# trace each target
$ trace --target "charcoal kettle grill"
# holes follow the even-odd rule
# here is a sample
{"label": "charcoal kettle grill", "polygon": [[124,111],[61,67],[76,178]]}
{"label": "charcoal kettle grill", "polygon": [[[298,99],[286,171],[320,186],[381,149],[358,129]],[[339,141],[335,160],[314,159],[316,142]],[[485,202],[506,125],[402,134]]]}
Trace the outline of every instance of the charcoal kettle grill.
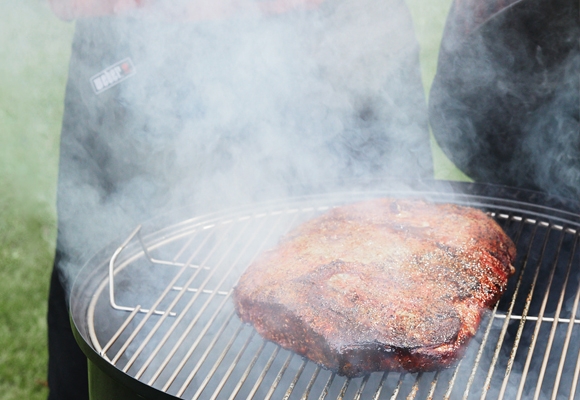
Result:
{"label": "charcoal kettle grill", "polygon": [[[96,254],[83,269],[71,290],[71,321],[76,338],[89,360],[91,399],[158,399],[400,399],[580,399],[578,384],[580,369],[580,251],[578,243],[580,216],[571,206],[535,193],[495,186],[446,182],[423,190],[368,190],[323,194],[257,204],[187,219],[161,229],[149,230],[147,225],[137,227],[129,237]],[[335,374],[260,337],[251,326],[242,323],[236,315],[231,297],[235,283],[248,264],[263,251],[276,244],[280,236],[299,223],[341,204],[385,196],[421,198],[437,202],[448,202],[480,208],[493,217],[516,243],[518,254],[514,264],[516,272],[509,282],[507,291],[495,308],[486,314],[464,357],[453,368],[427,373],[377,372],[360,378],[350,379]]]}

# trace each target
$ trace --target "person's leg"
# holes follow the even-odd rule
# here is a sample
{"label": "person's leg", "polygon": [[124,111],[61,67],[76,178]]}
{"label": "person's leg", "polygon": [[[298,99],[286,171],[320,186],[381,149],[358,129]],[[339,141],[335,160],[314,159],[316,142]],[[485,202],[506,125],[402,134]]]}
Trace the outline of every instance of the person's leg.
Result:
{"label": "person's leg", "polygon": [[71,329],[65,291],[59,278],[58,267],[61,256],[57,250],[53,271],[51,277],[48,308],[48,345],[49,355],[48,368],[49,400],[88,400],[88,385],[87,362],[86,357],[77,344]]}

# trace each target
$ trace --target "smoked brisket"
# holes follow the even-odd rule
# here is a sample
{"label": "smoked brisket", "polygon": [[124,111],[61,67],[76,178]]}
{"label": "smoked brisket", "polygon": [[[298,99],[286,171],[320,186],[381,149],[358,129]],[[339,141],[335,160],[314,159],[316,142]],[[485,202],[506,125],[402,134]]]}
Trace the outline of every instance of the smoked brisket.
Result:
{"label": "smoked brisket", "polygon": [[245,322],[252,324],[261,336],[342,375],[353,377],[376,371],[391,370],[416,372],[436,370],[452,365],[463,353],[469,341],[475,334],[484,312],[498,301],[514,271],[511,264],[515,256],[515,246],[495,221],[480,210],[451,204],[438,204],[415,200],[385,198],[336,207],[322,215],[302,224],[283,237],[276,247],[266,252],[244,272],[234,290],[234,300],[238,315]]}

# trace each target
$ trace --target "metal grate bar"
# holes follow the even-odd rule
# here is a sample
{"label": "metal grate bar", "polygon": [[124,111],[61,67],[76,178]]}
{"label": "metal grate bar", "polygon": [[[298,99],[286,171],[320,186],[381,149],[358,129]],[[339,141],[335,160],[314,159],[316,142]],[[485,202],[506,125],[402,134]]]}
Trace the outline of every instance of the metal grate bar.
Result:
{"label": "metal grate bar", "polygon": [[[216,343],[220,339],[224,332],[226,328],[233,320],[234,315],[234,311],[232,310],[218,331],[214,336],[211,341],[208,345],[205,351],[199,359],[198,362],[192,370],[186,379],[186,381],[191,381],[207,358],[209,354],[214,348]],[[179,364],[178,369],[176,369],[167,381],[165,385],[162,390],[167,391],[171,385],[172,385],[185,363],[185,361],[192,354],[187,354],[188,357],[184,357],[181,363]]]}
{"label": "metal grate bar", "polygon": [[334,373],[332,373],[329,377],[324,388],[323,389],[320,396],[319,395],[319,400],[324,400],[328,394],[328,393],[333,382],[335,378],[336,374]]}
{"label": "metal grate bar", "polygon": [[[161,296],[153,305],[150,310],[140,322],[130,335],[129,337],[123,344],[111,362],[115,365],[141,330],[162,300]],[[163,293],[166,294],[171,290],[171,288],[180,277],[186,271],[187,267],[183,267],[175,276],[170,284]]]}
{"label": "metal grate bar", "polygon": [[[139,379],[175,330],[179,325],[189,310],[202,293],[204,289],[213,277],[226,256],[222,256],[200,286],[200,290],[194,292],[194,296],[190,299],[180,314],[165,334],[162,339],[137,373],[135,377]],[[175,342],[170,354],[175,354],[187,335],[189,333],[211,301],[218,292],[213,290],[209,297],[194,318],[190,322],[181,337]],[[169,361],[170,357],[167,357],[155,373],[149,384],[152,385]],[[231,265],[227,272],[223,276],[217,287],[219,288],[227,278],[227,274],[229,274],[235,265]],[[197,271],[188,281],[184,287],[188,288],[197,276],[199,271]],[[182,289],[174,301],[175,303],[188,291]],[[247,228],[248,224],[245,224],[243,229],[239,231],[236,241],[240,238]],[[216,244],[213,251],[208,254],[202,265],[208,260],[217,248]],[[227,297],[222,300],[222,307],[227,298]],[[148,344],[148,340],[146,340],[144,344]]]}
{"label": "metal grate bar", "polygon": [[[511,373],[523,330],[525,321],[529,308],[541,262],[541,259],[538,263],[533,282],[524,307],[522,323],[519,324],[513,346],[507,363],[506,370],[498,398],[503,399]],[[513,309],[516,299],[516,297],[523,279],[524,274],[528,267],[529,255],[538,230],[538,225],[535,225],[533,232],[529,241],[528,247],[517,283],[510,307],[509,316]],[[508,319],[507,318],[502,329],[502,334],[505,334],[505,330],[507,330]],[[549,235],[546,235],[544,241],[544,250],[548,240]],[[500,351],[496,347],[496,353]]]}
{"label": "metal grate bar", "polygon": [[[134,318],[138,312],[143,312],[139,304],[134,308],[130,309],[131,313],[129,316],[113,335],[105,347],[106,349],[101,348],[100,344],[93,325],[91,325],[89,330],[93,345],[94,345],[96,350],[105,358],[109,360],[106,353],[109,349],[118,339],[123,332]],[[145,316],[136,329],[140,330],[147,321],[158,305],[154,303],[150,310],[147,311]],[[114,289],[112,285],[112,277],[109,269],[109,279],[104,283],[108,283],[109,287],[109,302],[110,302]],[[94,322],[95,305],[94,305],[88,309],[88,319],[90,322]],[[185,273],[186,265],[178,271],[178,275],[166,289],[168,292],[172,284],[176,282],[181,274]],[[114,359],[116,361],[110,361],[112,364],[116,363],[123,350],[123,346]],[[134,234],[133,232],[126,241],[126,244]],[[134,231],[136,232],[140,232],[140,226]],[[180,252],[178,254],[174,259],[175,260],[179,256]],[[193,236],[189,239],[193,241]],[[93,297],[96,301],[97,296]],[[135,336],[138,332],[134,332]],[[120,269],[124,267],[121,265]],[[124,265],[127,265],[127,261]]]}
{"label": "metal grate bar", "polygon": [[[187,266],[196,268],[201,266],[199,266],[175,261],[180,258],[183,253],[187,248],[187,246],[183,246],[181,250],[175,256],[173,261],[169,261],[165,260],[157,259],[152,256],[148,248],[143,241],[142,235],[140,229],[137,236],[142,248],[144,252],[145,257],[153,264],[168,266],[176,266],[180,267]],[[202,268],[209,269],[206,267],[200,267]]]}
{"label": "metal grate bar", "polygon": [[[560,315],[566,291],[565,290],[569,277],[575,253],[578,238],[576,237],[570,257],[567,266],[566,275],[562,285],[562,288],[555,313],[555,317],[548,338],[544,357],[537,382],[534,398],[537,399],[540,397],[540,393],[547,367],[548,361],[556,332],[559,316]],[[550,277],[550,284],[548,288],[551,287],[556,265],[555,264]],[[553,399],[557,394],[557,385],[553,391]],[[547,303],[547,299],[549,291],[549,288],[545,296],[544,303]],[[560,359],[565,359],[566,355],[564,352]],[[558,251],[558,256],[561,254]]]}
{"label": "metal grate bar", "polygon": [[[565,340],[563,345],[562,356],[560,360],[558,368],[556,377],[555,384],[552,396],[552,400],[556,398],[558,390],[560,384],[568,350],[574,326],[572,317],[571,317],[566,334]],[[578,285],[573,305],[571,312],[571,316],[576,316],[580,299],[580,285]],[[573,398],[575,390],[575,386],[578,379],[578,375],[576,374],[575,378],[574,378],[570,394],[570,398]],[[574,250],[576,250],[576,246],[578,241],[578,237],[574,244]],[[578,360],[580,360],[580,353],[578,356]],[[569,269],[572,265],[570,262]]]}
{"label": "metal grate bar", "polygon": [[309,397],[313,386],[320,373],[321,367],[317,365],[315,370],[312,375],[311,378],[308,383],[301,398],[301,400],[307,400]]}
{"label": "metal grate bar", "polygon": [[[160,318],[147,335],[145,339],[141,342],[129,360],[123,368],[123,372],[127,372],[132,366],[155,334],[162,325],[169,314],[165,313]],[[171,311],[183,296],[185,295],[186,291],[181,290],[178,294],[170,304],[167,311]],[[197,276],[199,272],[199,270],[188,279],[188,285],[192,283]],[[138,380],[140,377],[139,371],[136,376]],[[164,296],[159,300],[163,300]],[[168,292],[164,293],[167,294]]]}
{"label": "metal grate bar", "polygon": [[[145,347],[147,346],[151,339],[161,326],[167,317],[167,314],[163,314],[160,318],[138,347],[123,369],[124,373],[128,371],[137,359]],[[168,311],[172,310],[182,297],[186,294],[186,290],[180,290],[169,306]],[[189,287],[197,277],[201,273],[202,269],[197,269],[187,281],[184,287]],[[217,244],[215,244],[205,259],[200,265],[204,265],[217,248]],[[180,321],[185,313],[181,313],[177,320]],[[204,242],[209,240],[210,235],[205,237]],[[205,281],[207,282],[213,274],[212,272]],[[163,338],[162,343],[167,339],[167,336]],[[199,246],[198,251],[202,248]],[[196,292],[196,296],[200,295]],[[222,241],[223,239],[225,236],[222,236]],[[191,260],[194,256],[192,255]],[[167,293],[165,293],[164,298]]]}
{"label": "metal grate bar", "polygon": [[[165,344],[169,337],[180,323],[197,298],[205,291],[203,290],[194,292],[195,294],[178,317],[160,342],[149,357],[142,366],[135,376],[138,380],[141,377],[159,351]],[[159,329],[163,321],[162,318],[155,326],[141,345],[125,368],[128,369],[149,342],[154,333]],[[210,251],[205,257],[200,265],[205,265],[211,257],[217,250],[231,228],[232,224],[228,224],[220,239],[212,247]],[[202,269],[200,268],[192,275],[172,302],[170,308],[174,307],[187,291],[182,289],[189,287],[197,277]],[[214,233],[212,230],[211,234],[207,235],[202,242],[193,253],[190,259],[196,256]],[[216,266],[211,271],[201,285],[203,289],[214,275],[217,269]],[[245,223],[241,231],[238,235],[238,239],[249,224]],[[154,379],[155,380],[162,370],[157,370]],[[212,292],[210,299],[214,296],[217,292]],[[185,335],[177,342],[181,343]],[[226,224],[220,224],[222,226]]]}
{"label": "metal grate bar", "polygon": [[[201,290],[198,288],[185,287],[185,291],[195,293],[200,292],[203,294],[214,294],[214,291],[210,289],[205,289]],[[227,296],[229,292],[224,290],[225,291],[215,291],[215,294],[222,296]],[[184,287],[180,286],[175,286],[171,289],[175,291],[180,291],[184,290]],[[207,267],[208,271],[211,268]]]}
{"label": "metal grate bar", "polygon": [[[242,253],[246,251],[248,247],[250,242],[254,240],[258,235],[258,233],[264,225],[266,220],[264,219],[261,224],[259,229],[255,230],[254,235],[250,241],[246,245],[239,255],[237,261],[233,262],[231,268],[238,263],[239,259]],[[271,225],[267,235],[266,234],[266,238],[270,237],[280,222],[280,218],[276,218],[276,222]],[[191,381],[193,379],[193,375],[190,375],[179,391],[179,395],[185,391],[186,387]],[[259,247],[256,251],[252,258],[252,260],[256,258],[261,252],[266,242],[266,239],[264,239]],[[295,222],[296,215],[291,219],[291,223]],[[195,399],[198,394],[194,396]],[[199,394],[200,393],[198,389]]]}
{"label": "metal grate bar", "polygon": [[290,397],[299,379],[302,374],[307,363],[306,359],[303,359],[301,364],[296,373],[293,379],[289,385],[287,390],[283,397],[283,400],[288,400]]}
{"label": "metal grate bar", "polygon": [[391,400],[395,400],[397,398],[400,391],[402,387],[403,381],[406,375],[405,373],[401,373],[396,387],[395,388],[391,397]]}
{"label": "metal grate bar", "polygon": [[[174,370],[172,377],[177,376],[181,371],[186,361],[197,347],[225,305],[229,299],[231,292],[227,296],[223,298],[216,311],[208,322],[204,327],[194,344],[190,346],[182,360]],[[159,366],[148,382],[149,385],[153,385],[156,381],[169,362],[175,355],[184,341],[187,335],[185,335],[191,331],[192,324],[196,322],[199,317],[194,319],[179,339],[175,343],[172,349]],[[151,356],[144,364],[140,372],[141,373],[149,366],[153,356]],[[168,383],[166,383],[164,387],[169,387],[173,380]],[[154,353],[156,356],[161,346],[159,346]],[[168,336],[174,331],[170,330],[167,334]]]}
{"label": "metal grate bar", "polygon": [[[504,316],[506,320],[503,325],[497,342],[485,382],[483,385],[483,389],[481,397],[482,400],[486,397],[490,386],[493,373],[495,369],[508,327],[509,320],[512,318],[512,314],[521,282],[524,274],[526,262],[520,271],[516,285],[509,306],[507,314]],[[524,228],[524,224],[520,224],[515,238],[513,239],[516,246],[518,245]],[[500,317],[497,313],[497,309],[499,305],[499,301],[494,308],[492,317],[488,326],[488,330],[486,332],[486,338],[489,333],[489,329],[494,319]],[[509,222],[515,221],[512,217]],[[535,231],[533,236],[535,238]],[[526,259],[527,261],[527,254]]]}
{"label": "metal grate bar", "polygon": [[337,400],[341,400],[343,399],[350,384],[351,380],[350,378],[346,378],[344,382],[339,393],[337,397]]}
{"label": "metal grate bar", "polygon": [[578,353],[576,365],[573,378],[572,381],[572,385],[569,398],[573,399],[575,395],[580,375],[580,350]]}
{"label": "metal grate bar", "polygon": [[410,400],[415,399],[419,390],[419,386],[421,381],[423,377],[423,373],[418,373],[415,381],[410,392],[407,397],[407,400]]}
{"label": "metal grate bar", "polygon": [[272,364],[277,357],[279,353],[281,348],[277,345],[271,355],[251,390],[247,397],[248,400],[253,398],[259,387],[262,383],[267,373],[270,369]]}
{"label": "metal grate bar", "polygon": [[[153,260],[149,255],[147,248],[143,245],[141,234],[141,225],[139,225],[129,236],[125,241],[114,253],[109,262],[109,302],[114,309],[124,311],[133,311],[134,307],[119,306],[115,301],[115,264],[117,258],[120,254],[128,245],[135,236],[137,236],[141,245],[143,252],[150,261],[154,263],[160,264],[161,262],[157,260]],[[164,265],[174,265],[182,267],[196,267],[190,264],[191,260],[186,263],[177,263],[173,262],[179,257],[179,252],[172,262],[165,262]],[[157,310],[155,307],[151,307],[154,311],[153,313],[157,315],[162,315],[166,312]],[[145,313],[149,313],[148,309],[141,308],[140,312]],[[189,240],[193,240],[193,237]]]}
{"label": "metal grate bar", "polygon": [[[235,333],[227,344],[218,358],[215,362],[212,368],[206,376],[200,385],[197,391],[193,397],[193,399],[198,399],[201,394],[205,389],[211,379],[214,375],[216,370],[223,360],[235,341],[237,337],[244,327],[240,321],[238,328]],[[185,382],[181,387],[176,396],[182,396],[188,386],[190,382]],[[254,333],[247,339],[250,340]]]}
{"label": "metal grate bar", "polygon": [[434,396],[437,383],[439,379],[440,373],[440,371],[437,371],[434,376],[431,382],[428,394],[427,395],[426,400],[432,400]]}
{"label": "metal grate bar", "polygon": [[[192,255],[187,261],[187,262],[178,272],[170,282],[165,289],[154,303],[151,308],[133,331],[128,338],[123,344],[115,356],[112,361],[113,364],[116,364],[132,342],[135,338],[141,331],[141,330],[149,320],[154,311],[172,289],[172,288],[178,280],[188,268],[189,263],[192,261],[194,256]],[[162,316],[163,320],[168,314],[163,312]],[[192,241],[193,237],[189,239]],[[109,284],[111,281],[109,278]]]}
{"label": "metal grate bar", "polygon": [[[564,238],[564,235],[561,234],[558,246],[558,250],[556,259],[553,263],[548,280],[548,283],[541,306],[539,314],[539,320],[536,322],[534,331],[532,337],[532,341],[529,347],[528,354],[526,360],[517,394],[518,400],[522,395],[526,379],[537,341],[538,335],[541,325],[540,321],[545,311],[551,286],[556,268],[558,259]],[[534,287],[531,291],[535,290],[534,289],[539,270],[540,264],[539,262],[534,281]],[[551,232],[550,230],[546,235],[547,238]],[[533,400],[537,400],[536,395]],[[543,253],[541,258],[543,259],[544,255]],[[530,300],[532,296],[530,293]]]}
{"label": "metal grate bar", "polygon": [[255,365],[259,357],[263,351],[266,345],[266,341],[261,340],[261,344],[248,364],[244,372],[240,377],[236,385],[233,389],[230,395],[229,399],[232,400],[236,397],[244,383],[245,383],[249,375],[251,370]]}
{"label": "metal grate bar", "polygon": [[121,253],[140,230],[142,225],[139,225],[120,246],[116,249],[111,258],[109,262],[109,288],[110,286],[109,295],[109,299],[111,306],[115,309],[119,310],[132,311],[132,310],[125,307],[118,306],[115,299],[114,294],[114,267],[115,261],[119,255]]}
{"label": "metal grate bar", "polygon": [[449,382],[447,390],[443,398],[444,400],[448,400],[452,397],[451,396],[458,374],[460,369],[463,363],[463,360],[460,360],[456,366]]}
{"label": "metal grate bar", "polygon": [[[490,318],[486,328],[478,351],[469,377],[467,383],[466,387],[463,394],[463,399],[467,399],[469,395],[469,392],[475,378],[475,375],[485,348],[493,323],[494,318],[493,318],[497,310],[499,303],[498,301],[493,310],[491,318]],[[488,374],[488,378],[491,379],[492,369],[490,369],[490,373]],[[485,394],[482,395],[482,399],[485,398]],[[490,382],[485,382],[488,384]]]}
{"label": "metal grate bar", "polygon": [[140,305],[137,305],[128,317],[119,328],[117,331],[99,353],[102,356],[108,359],[106,353],[113,344],[117,341],[121,334],[133,320],[136,315],[141,311]]}
{"label": "metal grate bar", "polygon": [[[210,398],[210,400],[214,400],[218,398],[226,382],[231,375],[234,369],[238,364],[248,347],[250,343],[257,334],[255,330],[252,330],[252,332],[244,343],[241,347],[236,356],[224,374],[222,378],[214,392]],[[210,374],[214,376],[215,370]],[[220,364],[216,363],[216,367]]]}
{"label": "metal grate bar", "polygon": [[[553,322],[557,324],[559,323],[566,324],[580,324],[580,319],[561,318],[559,317],[553,318],[555,317],[544,317],[530,316],[526,316],[525,319],[527,321]],[[495,314],[494,319],[506,319],[514,321],[517,320],[521,321],[525,318],[519,315],[512,315],[508,316],[503,314]]]}
{"label": "metal grate bar", "polygon": [[364,376],[358,389],[353,398],[353,400],[359,400],[362,398],[362,394],[370,377],[370,374]]}
{"label": "metal grate bar", "polygon": [[273,396],[274,392],[277,388],[281,380],[283,375],[287,369],[290,363],[290,362],[294,356],[294,353],[289,353],[284,363],[278,373],[274,381],[265,397],[265,399],[269,399]]}
{"label": "metal grate bar", "polygon": [[384,372],[378,385],[374,395],[373,400],[377,400],[379,399],[385,382],[387,378],[389,373],[388,372]]}

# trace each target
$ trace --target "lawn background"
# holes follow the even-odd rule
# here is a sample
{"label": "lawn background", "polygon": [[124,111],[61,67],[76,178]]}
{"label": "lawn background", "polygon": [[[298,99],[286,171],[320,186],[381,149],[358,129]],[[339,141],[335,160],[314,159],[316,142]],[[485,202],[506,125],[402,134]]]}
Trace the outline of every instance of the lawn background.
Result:
{"label": "lawn background", "polygon": [[[48,392],[46,386],[46,301],[56,235],[55,195],[58,159],[58,147],[68,63],[74,23],[61,21],[52,15],[45,0],[0,0],[0,399],[45,399]],[[435,72],[437,52],[445,17],[451,0],[408,0],[421,48],[421,57],[424,85],[428,91]],[[461,180],[466,179],[443,155],[434,143],[435,178]]]}
{"label": "lawn background", "polygon": [[0,0],[0,399],[7,400],[45,399],[48,392],[45,385],[47,356],[46,343],[46,302],[55,238],[55,189],[57,170],[59,136],[63,107],[63,101],[73,24],[61,22],[54,17],[43,0]]}

